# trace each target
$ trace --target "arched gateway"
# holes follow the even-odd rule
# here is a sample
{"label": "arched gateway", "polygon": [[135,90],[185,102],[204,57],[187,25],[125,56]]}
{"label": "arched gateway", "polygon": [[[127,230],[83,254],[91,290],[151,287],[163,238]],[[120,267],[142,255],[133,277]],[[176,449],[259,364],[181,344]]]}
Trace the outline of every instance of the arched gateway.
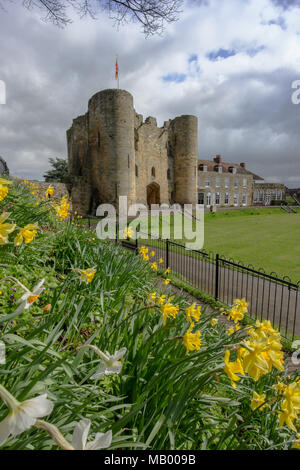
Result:
{"label": "arched gateway", "polygon": [[153,182],[147,186],[147,204],[150,208],[152,204],[160,204],[160,186],[156,183]]}

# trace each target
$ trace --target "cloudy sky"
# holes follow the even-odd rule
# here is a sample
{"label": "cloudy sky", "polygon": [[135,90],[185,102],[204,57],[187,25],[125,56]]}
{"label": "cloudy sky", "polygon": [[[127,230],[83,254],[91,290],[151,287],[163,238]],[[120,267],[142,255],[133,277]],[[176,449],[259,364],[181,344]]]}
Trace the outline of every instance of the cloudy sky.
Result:
{"label": "cloudy sky", "polygon": [[65,130],[70,127],[73,118],[86,112],[88,99],[98,90],[116,87],[114,68],[116,53],[119,57],[120,87],[133,93],[135,109],[146,117],[150,115],[156,117],[160,126],[166,120],[182,114],[196,114],[199,124],[199,158],[206,159],[220,153],[225,161],[246,162],[249,169],[272,182],[282,182],[291,187],[300,187],[300,106],[292,103],[292,82],[300,79],[300,1],[274,0],[216,0],[198,1],[186,4],[178,22],[167,26],[163,36],[145,38],[139,25],[130,24],[117,28],[105,13],[99,13],[97,21],[72,15],[73,22],[63,30],[41,20],[39,11],[29,12],[17,0],[11,4],[5,2],[6,11],[0,10],[0,79],[6,83],[6,105],[0,105],[0,155],[4,157],[13,175],[38,180],[48,168],[48,157],[67,157]]}

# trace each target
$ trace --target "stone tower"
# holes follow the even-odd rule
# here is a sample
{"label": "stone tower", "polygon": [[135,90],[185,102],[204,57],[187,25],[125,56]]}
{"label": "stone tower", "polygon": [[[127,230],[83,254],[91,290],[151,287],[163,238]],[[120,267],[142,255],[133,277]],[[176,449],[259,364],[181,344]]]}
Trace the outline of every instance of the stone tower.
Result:
{"label": "stone tower", "polygon": [[171,124],[173,135],[174,175],[174,185],[176,202],[180,204],[195,204],[197,199],[197,167],[198,141],[197,137],[198,127],[197,118],[192,115],[184,115],[174,119]]}
{"label": "stone tower", "polygon": [[98,92],[89,100],[87,113],[73,120],[72,126],[67,132],[69,168],[73,178],[72,197],[73,208],[82,214],[94,213],[99,204],[110,203],[117,207],[119,196],[127,196],[129,204],[138,202],[149,205],[153,203],[197,203],[197,117],[186,115],[165,122],[162,128],[158,128],[155,118],[149,117],[143,121],[143,117],[135,112],[133,105],[133,97],[128,91],[116,89],[109,89]]}

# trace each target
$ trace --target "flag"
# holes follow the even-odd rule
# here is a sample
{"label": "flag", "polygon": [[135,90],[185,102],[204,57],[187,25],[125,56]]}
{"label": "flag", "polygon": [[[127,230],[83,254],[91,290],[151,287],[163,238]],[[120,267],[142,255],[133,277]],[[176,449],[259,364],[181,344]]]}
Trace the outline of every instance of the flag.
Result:
{"label": "flag", "polygon": [[116,58],[116,62],[115,67],[116,67],[115,74],[115,79],[118,79],[118,61]]}

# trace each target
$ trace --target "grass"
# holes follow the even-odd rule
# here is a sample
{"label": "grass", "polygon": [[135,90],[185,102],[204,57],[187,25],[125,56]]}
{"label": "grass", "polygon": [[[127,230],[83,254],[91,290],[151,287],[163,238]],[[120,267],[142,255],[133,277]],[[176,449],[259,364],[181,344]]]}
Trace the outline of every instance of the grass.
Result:
{"label": "grass", "polygon": [[[279,277],[287,276],[296,284],[300,279],[300,267],[299,263],[300,255],[300,208],[296,208],[298,213],[294,214],[286,213],[277,208],[268,208],[264,209],[247,209],[222,211],[215,213],[206,213],[204,219],[204,250],[213,252],[246,264],[251,264],[256,268],[262,268],[268,273],[277,273]],[[177,219],[174,230],[174,220],[171,215],[171,238],[179,243],[185,243],[186,239],[181,237],[179,227],[181,221]],[[144,231],[148,230],[145,225]],[[151,243],[155,246],[155,242]]]}
{"label": "grass", "polygon": [[[97,433],[111,431],[113,437],[109,449],[201,450],[250,449],[290,449],[296,435],[289,427],[278,425],[278,411],[281,403],[272,386],[279,380],[289,383],[296,377],[287,378],[284,372],[273,368],[256,382],[250,376],[240,377],[237,389],[233,388],[224,370],[224,352],[231,347],[231,361],[237,356],[233,349],[239,346],[240,336],[235,333],[229,337],[223,324],[212,325],[210,320],[220,312],[202,309],[202,314],[193,324],[194,332],[201,331],[201,347],[187,353],[183,339],[190,325],[184,312],[190,302],[183,296],[157,290],[157,275],[141,257],[128,252],[116,243],[99,241],[93,232],[81,228],[67,221],[58,220],[48,202],[39,204],[25,188],[15,183],[9,189],[9,193],[0,204],[0,213],[9,212],[8,223],[21,227],[34,221],[38,222],[40,229],[32,242],[16,247],[13,242],[16,232],[10,233],[8,242],[0,246],[0,340],[6,351],[5,362],[0,364],[0,384],[21,402],[46,393],[53,406],[53,411],[43,419],[57,427],[67,441],[71,442],[75,424],[84,418],[91,420],[90,442]],[[1,450],[59,450],[57,443],[33,422],[32,426],[4,439]],[[101,361],[94,350],[78,348],[83,345],[92,345],[111,354],[122,348],[127,348],[119,372],[93,380],[92,375],[100,369]],[[31,289],[41,278],[45,279],[43,293],[31,299],[30,308],[20,313],[14,311],[24,291],[15,279]],[[177,306],[179,313],[163,322],[161,307],[148,296],[155,291],[159,295],[166,294],[167,300]],[[269,408],[263,411],[250,408],[253,391],[266,393]],[[91,283],[80,282],[80,276],[77,270],[95,266],[96,273]],[[3,435],[8,408],[0,394],[0,439]]]}

